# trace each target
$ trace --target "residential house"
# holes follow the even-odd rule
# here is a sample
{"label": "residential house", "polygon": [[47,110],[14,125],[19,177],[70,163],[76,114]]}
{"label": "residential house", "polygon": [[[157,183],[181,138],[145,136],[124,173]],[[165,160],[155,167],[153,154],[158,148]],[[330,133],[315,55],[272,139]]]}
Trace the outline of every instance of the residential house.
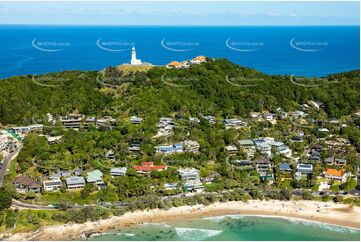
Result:
{"label": "residential house", "polygon": [[257,121],[261,120],[262,116],[259,112],[251,112],[250,114],[251,118]]}
{"label": "residential house", "polygon": [[272,147],[273,147],[278,151],[276,152],[286,157],[290,157],[292,154],[292,150],[282,142],[275,141],[271,141],[267,143]]}
{"label": "residential house", "polygon": [[55,144],[60,142],[63,136],[47,136],[47,141],[49,145]]}
{"label": "residential house", "polygon": [[269,157],[272,155],[271,148],[271,146],[266,142],[267,141],[263,139],[259,139],[257,140],[253,140],[256,148],[261,154],[266,156]]}
{"label": "residential house", "polygon": [[313,170],[313,165],[311,164],[306,164],[300,163],[302,164],[298,164],[297,167],[297,172],[301,173],[302,174],[312,174]]}
{"label": "residential house", "polygon": [[164,186],[165,190],[173,190],[178,188],[178,183],[165,183]]}
{"label": "residential house", "polygon": [[180,69],[182,68],[182,63],[181,63],[177,61],[172,61],[166,65],[167,68],[171,68]]}
{"label": "residential house", "polygon": [[317,101],[311,101],[313,100],[309,101],[309,104],[313,106],[313,107],[317,109],[324,108],[325,106],[325,104],[321,102]]}
{"label": "residential house", "polygon": [[75,176],[78,176],[82,175],[83,171],[82,169],[77,169],[73,170],[73,172]]}
{"label": "residential house", "polygon": [[247,157],[247,159],[253,159],[254,155],[256,151],[256,148],[254,143],[253,140],[247,139],[245,140],[238,140],[238,142],[242,150],[246,153]]}
{"label": "residential house", "polygon": [[82,121],[82,115],[76,114],[69,114],[68,116],[62,117],[61,116],[60,120],[62,124],[63,128],[71,128],[76,129],[80,128],[80,125]]}
{"label": "residential house", "polygon": [[277,119],[277,115],[273,113],[265,113],[264,112],[263,117],[266,121],[273,121]]}
{"label": "residential house", "polygon": [[85,179],[81,176],[73,176],[65,178],[65,181],[68,189],[79,189],[84,188],[85,184]]}
{"label": "residential house", "polygon": [[238,148],[236,146],[232,145],[229,145],[225,147],[225,151],[229,154],[232,155],[236,154],[238,152]]}
{"label": "residential house", "polygon": [[349,175],[347,172],[346,174],[344,170],[328,169],[325,171],[324,172],[324,177],[330,180],[334,180],[342,182],[346,182]]}
{"label": "residential house", "polygon": [[14,180],[13,183],[18,191],[23,192],[35,192],[35,193],[39,192],[41,187],[39,182],[34,179],[24,176],[26,175],[21,175]]}
{"label": "residential house", "polygon": [[223,121],[225,124],[226,129],[233,128],[238,129],[246,126],[248,124],[238,119],[234,118],[232,119],[224,119]]}
{"label": "residential house", "polygon": [[55,191],[60,189],[62,185],[62,181],[59,179],[55,179],[53,180],[46,180],[42,182],[44,191]]}
{"label": "residential house", "polygon": [[173,132],[174,125],[175,125],[172,118],[162,117],[159,121],[157,125],[158,132],[157,136],[170,136]]}
{"label": "residential house", "polygon": [[342,166],[346,165],[346,159],[340,158],[336,158],[333,156],[329,157],[328,157],[324,159],[324,164],[329,165],[335,165]]}
{"label": "residential house", "polygon": [[192,64],[200,64],[204,62],[206,62],[206,57],[204,56],[198,56],[194,58],[190,61],[191,63]]}
{"label": "residential house", "polygon": [[173,145],[165,145],[157,146],[155,147],[156,151],[156,153],[165,154],[181,153],[184,152],[183,147],[184,146],[180,143]]}
{"label": "residential house", "polygon": [[144,119],[139,117],[133,116],[130,118],[130,122],[133,124],[140,124],[142,121]]}
{"label": "residential house", "polygon": [[257,172],[262,173],[260,172],[265,172],[269,171],[270,167],[271,169],[271,164],[269,160],[267,158],[263,157],[257,157],[253,162],[255,165]]}
{"label": "residential house", "polygon": [[14,180],[13,183],[18,191],[21,192],[33,192],[37,193],[40,192],[41,186],[39,182],[34,179],[28,177],[24,175],[21,175]]}
{"label": "residential house", "polygon": [[49,178],[53,180],[60,179],[62,177],[67,177],[71,176],[71,172],[69,171],[65,171],[61,170],[59,171],[55,174],[51,175]]}
{"label": "residential house", "polygon": [[106,158],[111,160],[115,160],[115,154],[113,150],[111,149],[109,150],[108,150],[106,154]]}
{"label": "residential house", "polygon": [[346,159],[341,158],[337,158],[336,157],[335,162],[337,165],[342,166],[346,165]]}
{"label": "residential house", "polygon": [[45,127],[41,124],[35,124],[33,125],[25,126],[15,127],[11,127],[10,130],[11,130],[16,134],[23,134],[27,133],[31,131],[35,131],[39,130],[39,131],[43,130],[43,127]]}
{"label": "residential house", "polygon": [[279,170],[282,172],[290,172],[292,170],[289,164],[287,163],[283,163],[279,164]]}
{"label": "residential house", "polygon": [[83,123],[85,128],[89,128],[89,126],[95,124],[96,122],[96,117],[90,116],[91,117],[87,117],[84,121]]}
{"label": "residential house", "polygon": [[279,113],[280,120],[281,119],[286,119],[288,117],[288,113],[287,112],[283,112],[283,111]]}
{"label": "residential house", "polygon": [[105,185],[104,181],[103,180],[103,173],[99,170],[93,170],[95,171],[87,172],[86,182],[87,181],[88,183],[92,183],[100,187],[104,187]]}
{"label": "residential house", "polygon": [[200,179],[199,170],[198,170],[194,168],[181,168],[178,170],[180,174],[182,180],[186,181],[191,180],[196,180]]}
{"label": "residential house", "polygon": [[154,165],[154,162],[144,162],[139,166],[133,166],[133,168],[138,172],[136,173],[142,174],[146,174],[151,172],[152,171],[162,171],[168,168],[164,165]]}
{"label": "residential house", "polygon": [[197,153],[199,150],[200,146],[198,142],[196,141],[188,140],[184,140],[186,141],[182,142],[183,147],[185,152],[190,152]]}
{"label": "residential house", "polygon": [[209,184],[214,181],[214,180],[218,175],[219,177],[219,173],[215,172],[212,172],[211,174],[206,177],[201,179],[201,182],[204,183]]}
{"label": "residential house", "polygon": [[325,158],[323,163],[327,165],[333,165],[335,161],[335,160],[334,156],[329,157]]}
{"label": "residential house", "polygon": [[106,127],[112,129],[114,125],[115,127],[116,125],[116,120],[110,116],[105,116],[101,118],[98,118],[96,121],[96,126],[97,128],[102,127]]}
{"label": "residential house", "polygon": [[203,116],[203,119],[207,120],[210,124],[214,124],[215,122],[215,117],[213,116]]}
{"label": "residential house", "polygon": [[200,122],[200,120],[198,118],[194,117],[189,117],[189,122],[193,124],[199,124]]}
{"label": "residential house", "polygon": [[299,110],[297,110],[292,113],[292,117],[295,119],[301,119],[306,117],[308,115],[304,112]]}
{"label": "residential house", "polygon": [[199,172],[200,171],[194,168],[181,168],[177,171],[179,171],[181,178],[182,179],[184,183],[184,187],[186,191],[191,192],[201,192],[205,189],[200,180]]}
{"label": "residential house", "polygon": [[132,152],[139,152],[141,148],[140,145],[141,147],[141,143],[139,142],[133,141],[135,142],[132,142],[129,148],[129,151]]}
{"label": "residential house", "polygon": [[110,171],[110,175],[113,176],[125,176],[127,171],[127,167],[121,167],[117,168],[112,168]]}

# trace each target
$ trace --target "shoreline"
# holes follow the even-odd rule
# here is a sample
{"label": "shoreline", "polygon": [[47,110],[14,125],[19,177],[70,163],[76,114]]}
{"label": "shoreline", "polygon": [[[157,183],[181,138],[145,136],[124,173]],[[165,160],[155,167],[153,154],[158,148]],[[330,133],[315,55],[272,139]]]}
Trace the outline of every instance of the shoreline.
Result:
{"label": "shoreline", "polygon": [[289,219],[293,219],[305,222],[313,222],[322,224],[339,226],[351,229],[359,230],[360,222],[360,208],[358,207],[330,202],[306,201],[281,201],[273,200],[267,201],[251,200],[247,202],[234,201],[223,203],[215,203],[208,206],[201,205],[177,207],[166,210],[162,210],[158,209],[130,212],[120,216],[113,216],[107,219],[91,222],[86,222],[82,224],[75,224],[75,223],[59,225],[45,226],[34,232],[12,234],[3,240],[14,240],[18,241],[27,240],[77,240],[86,238],[92,234],[119,230],[139,224],[168,222],[183,219],[195,219],[208,218],[231,215],[270,217]]}

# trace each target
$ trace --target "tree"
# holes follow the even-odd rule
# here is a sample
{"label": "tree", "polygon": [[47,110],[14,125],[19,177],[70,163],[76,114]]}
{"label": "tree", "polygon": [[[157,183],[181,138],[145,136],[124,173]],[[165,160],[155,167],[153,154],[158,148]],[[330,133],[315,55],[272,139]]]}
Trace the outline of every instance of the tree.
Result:
{"label": "tree", "polygon": [[11,194],[7,191],[5,191],[2,187],[0,190],[0,211],[4,211],[2,210],[9,208],[11,206],[12,202],[12,198]]}
{"label": "tree", "polygon": [[280,196],[281,200],[290,200],[292,196],[292,192],[290,190],[286,189],[282,189],[280,192]]}

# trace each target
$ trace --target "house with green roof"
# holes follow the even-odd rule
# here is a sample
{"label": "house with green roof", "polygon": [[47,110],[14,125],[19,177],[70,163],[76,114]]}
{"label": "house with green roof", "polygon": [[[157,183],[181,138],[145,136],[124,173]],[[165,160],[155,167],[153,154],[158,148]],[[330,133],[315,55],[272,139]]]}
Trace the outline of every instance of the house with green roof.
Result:
{"label": "house with green roof", "polygon": [[87,172],[87,176],[86,179],[88,183],[92,183],[100,187],[104,187],[105,185],[104,181],[103,180],[103,173],[99,170],[93,170],[95,171]]}

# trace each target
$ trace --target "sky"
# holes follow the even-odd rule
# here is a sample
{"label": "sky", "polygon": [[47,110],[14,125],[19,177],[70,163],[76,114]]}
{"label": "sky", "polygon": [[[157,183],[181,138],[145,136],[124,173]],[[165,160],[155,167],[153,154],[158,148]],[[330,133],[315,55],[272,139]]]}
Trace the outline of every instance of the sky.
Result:
{"label": "sky", "polygon": [[360,20],[359,1],[347,2],[235,2],[140,2],[82,2],[0,2],[0,24],[44,24],[75,25],[359,25]]}

